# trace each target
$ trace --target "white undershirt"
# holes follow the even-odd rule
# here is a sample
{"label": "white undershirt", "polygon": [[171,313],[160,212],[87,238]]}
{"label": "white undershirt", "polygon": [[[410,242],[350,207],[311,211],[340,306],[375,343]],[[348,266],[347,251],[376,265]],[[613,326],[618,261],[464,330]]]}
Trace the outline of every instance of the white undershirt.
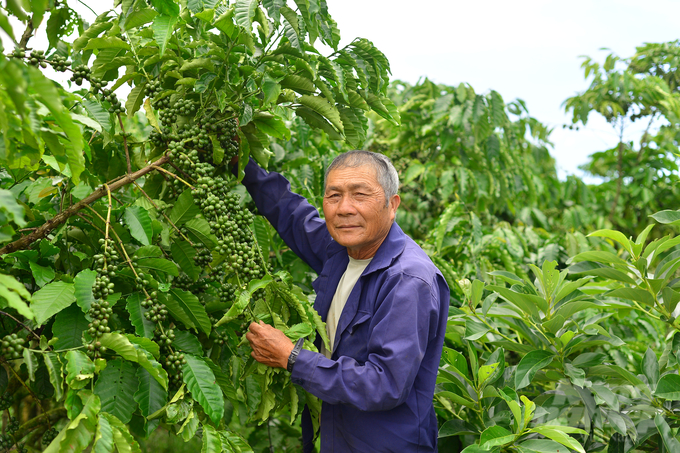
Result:
{"label": "white undershirt", "polygon": [[[373,258],[359,260],[349,257],[349,262],[346,270],[340,280],[329,309],[326,321],[326,328],[331,348],[333,347],[338,323],[343,310],[351,292],[364,270]],[[326,357],[330,359],[332,354],[332,348],[329,352],[322,343],[321,351]]]}

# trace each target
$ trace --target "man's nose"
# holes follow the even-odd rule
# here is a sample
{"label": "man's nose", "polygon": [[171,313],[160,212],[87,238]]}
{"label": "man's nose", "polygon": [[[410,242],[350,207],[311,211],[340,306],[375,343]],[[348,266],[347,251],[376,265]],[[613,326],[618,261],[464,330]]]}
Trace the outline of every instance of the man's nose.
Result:
{"label": "man's nose", "polygon": [[350,196],[342,196],[338,206],[338,211],[337,211],[339,215],[351,215],[357,212],[355,208],[352,200]]}

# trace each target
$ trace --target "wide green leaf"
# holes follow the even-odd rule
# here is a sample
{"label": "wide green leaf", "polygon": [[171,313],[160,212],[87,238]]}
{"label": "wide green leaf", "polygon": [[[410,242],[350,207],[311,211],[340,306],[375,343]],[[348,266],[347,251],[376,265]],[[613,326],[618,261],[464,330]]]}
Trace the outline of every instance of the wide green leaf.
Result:
{"label": "wide green leaf", "polygon": [[149,372],[154,379],[156,379],[163,388],[167,389],[168,381],[167,372],[163,369],[159,363],[154,360],[150,353],[139,346],[132,344],[128,338],[118,333],[108,333],[103,335],[99,340],[101,344],[125,359],[139,364],[143,368]]}
{"label": "wide green leaf", "polygon": [[669,400],[680,400],[680,375],[676,374],[666,374],[660,378],[656,386],[655,396]]}
{"label": "wide green leaf", "polygon": [[[139,406],[141,412],[144,417],[148,417],[160,409],[166,404],[168,396],[168,392],[159,384],[157,380],[153,378],[149,372],[140,366],[137,370],[137,378],[139,385],[133,397]],[[155,419],[147,421],[147,432],[151,432],[159,424],[160,420]]]}
{"label": "wide green leaf", "polygon": [[131,235],[137,240],[144,245],[150,245],[153,234],[153,231],[151,219],[147,211],[143,208],[139,206],[126,207],[124,217],[129,228]]}
{"label": "wide green leaf", "polygon": [[95,369],[94,363],[90,359],[85,353],[79,350],[72,350],[67,352],[65,356],[66,362],[65,370],[67,371],[66,382],[69,387],[73,389],[81,389],[87,385],[89,380],[93,378]]}
{"label": "wide green leaf", "polygon": [[120,359],[116,359],[107,361],[107,366],[100,374],[95,384],[94,391],[100,398],[101,406],[102,411],[110,413],[125,423],[129,423],[133,413],[136,409],[136,405],[133,396],[139,385],[136,374],[135,366],[131,362]]}
{"label": "wide green leaf", "polygon": [[177,15],[171,16],[162,14],[155,17],[153,21],[152,28],[154,34],[154,38],[159,47],[159,52],[160,56],[163,56],[167,45],[174,30],[174,26],[177,21]]}
{"label": "wide green leaf", "polygon": [[171,245],[171,253],[173,258],[183,272],[187,274],[192,281],[196,281],[200,274],[200,269],[195,265],[194,258],[196,255],[196,250],[192,245],[185,241],[178,240],[174,240]]}
{"label": "wide green leaf", "polygon": [[74,284],[59,281],[48,284],[32,295],[31,309],[35,315],[37,325],[42,325],[51,317],[70,305],[76,300]]}
{"label": "wide green leaf", "polygon": [[203,306],[195,295],[189,292],[173,288],[169,291],[169,298],[173,299],[190,319],[195,327],[199,328],[207,335],[209,335],[212,327],[210,320]]}
{"label": "wide green leaf", "polygon": [[49,352],[42,354],[45,365],[47,369],[50,381],[55,391],[54,399],[59,402],[63,398],[64,392],[63,388],[64,378],[62,368],[62,364],[57,354]]}
{"label": "wide green leaf", "polygon": [[35,316],[32,310],[26,302],[27,301],[31,302],[31,295],[23,284],[19,282],[13,277],[8,275],[0,274],[0,296],[6,300],[8,306],[16,310],[21,315],[28,319],[34,319]]}
{"label": "wide green leaf", "polygon": [[224,414],[224,402],[221,389],[216,383],[215,377],[212,371],[208,365],[202,358],[194,356],[190,354],[185,354],[185,358],[187,362],[183,367],[183,378],[194,399],[199,403],[206,413],[215,424],[219,423]]}
{"label": "wide green leaf", "polygon": [[145,317],[144,314],[147,310],[140,305],[145,298],[143,294],[137,293],[133,293],[127,300],[126,308],[130,316],[130,321],[135,328],[135,332],[141,337],[153,339],[156,325]]}
{"label": "wide green leaf", "polygon": [[138,260],[137,265],[143,269],[152,270],[177,277],[179,273],[177,266],[171,261],[161,258],[147,258]]}
{"label": "wide green leaf", "polygon": [[200,208],[195,204],[190,188],[181,193],[175,202],[173,207],[169,215],[170,220],[177,226],[180,226],[192,219],[198,214],[200,213]]}
{"label": "wide green leaf", "polygon": [[309,95],[303,95],[297,100],[300,104],[312,110],[327,119],[335,128],[338,132],[342,133],[344,129],[342,121],[339,112],[335,106],[331,104],[325,99],[321,97]]}
{"label": "wide green leaf", "polygon": [[202,243],[207,247],[211,249],[216,245],[217,241],[216,237],[212,233],[209,224],[204,218],[200,217],[198,218],[194,218],[186,222],[185,227],[189,230],[190,236],[194,236],[198,241]]}
{"label": "wide green leaf", "polygon": [[536,427],[530,430],[530,432],[535,432],[544,436],[581,453],[586,453],[583,447],[573,438],[567,435],[567,433],[572,432],[582,433],[588,435],[585,431],[578,429],[559,426],[551,426],[545,425]]}
{"label": "wide green leaf", "polygon": [[215,428],[208,424],[203,424],[203,437],[201,453],[221,453],[226,450],[222,443],[220,435]]}
{"label": "wide green leaf", "polygon": [[100,411],[100,404],[98,396],[88,391],[85,390],[78,392],[77,396],[82,402],[82,408],[78,415],[73,418],[42,453],[80,453],[86,450],[93,438],[95,433],[97,422],[97,415]]}
{"label": "wide green leaf", "polygon": [[77,305],[71,305],[56,315],[52,328],[53,339],[56,339],[53,345],[56,350],[75,348],[83,345],[83,341],[82,337],[83,333],[88,327],[89,322],[83,313]]}
{"label": "wide green leaf", "polygon": [[513,441],[514,437],[514,434],[499,425],[495,425],[486,429],[481,433],[480,440],[480,446],[484,449],[489,449],[493,447],[507,444]]}
{"label": "wide green leaf", "polygon": [[666,450],[670,453],[680,453],[680,442],[676,436],[674,436],[672,431],[669,426],[667,422],[661,414],[657,414],[654,419],[654,422],[659,432],[661,439]]}
{"label": "wide green leaf", "polygon": [[91,269],[84,269],[78,273],[74,279],[75,296],[77,304],[82,310],[85,313],[87,313],[94,299],[92,288],[96,280],[97,272]]}
{"label": "wide green leaf", "polygon": [[517,366],[515,373],[515,389],[518,390],[529,385],[537,372],[551,363],[554,357],[554,353],[542,350],[534,350],[524,356]]}

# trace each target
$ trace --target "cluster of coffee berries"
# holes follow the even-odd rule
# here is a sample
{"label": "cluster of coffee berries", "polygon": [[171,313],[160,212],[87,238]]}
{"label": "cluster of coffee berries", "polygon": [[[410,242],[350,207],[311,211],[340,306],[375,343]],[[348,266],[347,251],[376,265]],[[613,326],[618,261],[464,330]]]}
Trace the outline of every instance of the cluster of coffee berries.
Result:
{"label": "cluster of coffee berries", "polygon": [[147,83],[147,84],[145,88],[145,92],[146,96],[152,98],[154,97],[161,92],[162,88],[161,87],[161,81],[159,80],[152,80]]}
{"label": "cluster of coffee berries", "polygon": [[165,359],[164,363],[166,371],[168,371],[169,383],[172,388],[176,388],[182,385],[183,379],[183,365],[187,363],[184,354],[180,352],[168,353],[170,354],[165,355]]}
{"label": "cluster of coffee berries", "polygon": [[3,411],[10,408],[13,402],[13,398],[10,394],[5,392],[4,394],[0,396],[0,411]]}
{"label": "cluster of coffee berries", "polygon": [[105,333],[109,333],[111,330],[108,324],[109,319],[113,312],[112,309],[107,301],[99,300],[92,302],[88,314],[92,320],[88,326],[88,331],[93,339],[101,336]]}
{"label": "cluster of coffee berries", "polygon": [[90,80],[90,91],[95,94],[102,90],[102,89],[106,87],[107,83],[100,78],[93,76],[91,76],[89,80]]}
{"label": "cluster of coffee berries", "polygon": [[10,57],[22,59],[25,57],[25,51],[19,48],[15,48]]}
{"label": "cluster of coffee berries", "polygon": [[25,340],[21,337],[14,333],[4,337],[0,343],[0,353],[4,358],[8,360],[17,359],[21,358],[23,352]]}
{"label": "cluster of coffee berries", "polygon": [[81,86],[84,80],[89,80],[91,76],[91,72],[90,68],[86,65],[78,65],[73,68],[73,72],[72,76],[70,80],[75,82],[79,86]]}
{"label": "cluster of coffee berries", "polygon": [[59,432],[54,428],[50,428],[44,433],[41,439],[41,443],[45,446],[48,445],[58,436]]}
{"label": "cluster of coffee berries", "polygon": [[34,66],[39,66],[42,68],[46,68],[47,66],[45,59],[44,51],[40,50],[32,50],[28,59],[28,63]]}
{"label": "cluster of coffee berries", "polygon": [[167,106],[162,108],[159,113],[159,118],[164,125],[169,126],[176,122],[178,116],[191,116],[195,114],[196,110],[196,106],[195,102],[189,99],[179,99],[172,103],[170,103],[170,98],[165,98],[156,102],[160,105],[158,102],[163,101],[162,105]]}
{"label": "cluster of coffee berries", "polygon": [[120,258],[114,246],[114,242],[110,239],[105,239],[101,238],[99,242],[103,249],[102,253],[93,256],[94,269],[97,273],[93,287],[93,295],[95,299],[104,299],[110,294],[114,293],[114,285],[111,281],[118,269],[118,263]]}
{"label": "cluster of coffee berries", "polygon": [[140,271],[135,279],[135,287],[139,294],[143,294],[145,298],[141,303],[143,308],[148,309],[143,313],[146,319],[155,323],[165,321],[167,317],[168,312],[164,304],[161,303],[158,298],[158,292],[153,287],[148,279],[150,276]]}
{"label": "cluster of coffee berries", "polygon": [[68,57],[64,57],[59,55],[53,55],[50,60],[50,62],[54,70],[58,72],[64,72],[70,67],[71,63],[68,59]]}

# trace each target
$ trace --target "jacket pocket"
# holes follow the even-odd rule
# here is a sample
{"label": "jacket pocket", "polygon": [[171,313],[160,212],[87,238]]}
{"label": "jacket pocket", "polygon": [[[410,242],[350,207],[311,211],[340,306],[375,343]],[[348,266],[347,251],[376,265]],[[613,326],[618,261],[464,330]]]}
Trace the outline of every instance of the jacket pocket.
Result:
{"label": "jacket pocket", "polygon": [[371,313],[358,311],[355,317],[356,321],[352,323],[352,324],[348,326],[347,330],[350,335],[353,335],[356,331],[359,328],[363,325],[371,318]]}

